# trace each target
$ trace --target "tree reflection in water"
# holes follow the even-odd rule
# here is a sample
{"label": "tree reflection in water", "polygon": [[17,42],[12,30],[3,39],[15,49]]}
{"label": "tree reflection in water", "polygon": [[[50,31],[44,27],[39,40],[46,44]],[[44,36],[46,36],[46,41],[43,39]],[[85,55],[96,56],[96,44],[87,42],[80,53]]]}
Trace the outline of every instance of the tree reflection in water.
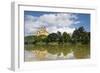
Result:
{"label": "tree reflection in water", "polygon": [[25,50],[30,51],[32,52],[35,57],[33,57],[34,59],[41,60],[54,60],[69,59],[82,59],[89,58],[90,54],[90,46],[88,45],[71,45],[73,44],[69,45],[70,44],[66,45],[25,45]]}

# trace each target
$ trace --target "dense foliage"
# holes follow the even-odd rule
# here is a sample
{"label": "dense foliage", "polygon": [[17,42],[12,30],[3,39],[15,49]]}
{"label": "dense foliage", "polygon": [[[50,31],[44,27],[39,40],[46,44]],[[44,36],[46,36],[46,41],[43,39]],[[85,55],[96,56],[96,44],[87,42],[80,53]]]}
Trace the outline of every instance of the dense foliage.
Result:
{"label": "dense foliage", "polygon": [[47,36],[28,36],[24,37],[25,44],[47,44],[51,43],[56,44],[69,44],[67,43],[74,44],[78,43],[83,44],[89,44],[90,42],[90,32],[86,32],[83,27],[79,27],[77,30],[76,28],[72,34],[70,34],[66,32],[61,33],[59,30],[57,33],[52,33]]}

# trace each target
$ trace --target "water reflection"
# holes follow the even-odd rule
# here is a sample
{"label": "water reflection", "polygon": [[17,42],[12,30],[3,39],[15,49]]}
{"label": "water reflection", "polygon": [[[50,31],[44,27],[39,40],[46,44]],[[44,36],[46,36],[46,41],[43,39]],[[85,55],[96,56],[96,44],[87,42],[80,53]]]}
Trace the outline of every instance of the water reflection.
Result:
{"label": "water reflection", "polygon": [[[29,61],[40,60],[55,60],[70,59],[82,59],[89,58],[90,54],[90,49],[89,45],[25,45],[25,61]],[[32,55],[29,59],[28,55]],[[26,52],[28,52],[32,53],[30,54]]]}
{"label": "water reflection", "polygon": [[42,60],[46,59],[48,51],[47,53],[47,50],[39,51],[41,50],[33,50],[32,52],[34,56],[35,54],[35,56],[38,60]]}

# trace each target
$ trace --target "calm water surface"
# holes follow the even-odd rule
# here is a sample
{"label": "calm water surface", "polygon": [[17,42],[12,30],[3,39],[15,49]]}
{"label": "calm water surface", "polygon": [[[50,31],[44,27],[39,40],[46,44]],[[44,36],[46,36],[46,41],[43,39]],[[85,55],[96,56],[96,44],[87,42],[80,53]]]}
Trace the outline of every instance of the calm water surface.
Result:
{"label": "calm water surface", "polygon": [[69,44],[65,45],[25,45],[24,58],[25,61],[39,61],[43,60],[41,61],[48,60],[62,60],[67,59],[65,60],[70,59],[85,59],[90,58],[90,46],[88,45],[80,45],[82,44],[76,45],[72,45]]}

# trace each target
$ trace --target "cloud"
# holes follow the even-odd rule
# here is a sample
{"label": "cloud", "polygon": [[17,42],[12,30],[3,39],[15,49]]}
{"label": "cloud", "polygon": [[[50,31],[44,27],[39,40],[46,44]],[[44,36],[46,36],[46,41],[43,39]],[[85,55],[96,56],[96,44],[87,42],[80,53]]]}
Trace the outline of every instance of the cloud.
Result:
{"label": "cloud", "polygon": [[56,33],[58,31],[62,32],[63,34],[63,32],[74,33],[72,32],[76,29],[74,28],[64,27],[60,28],[54,27],[50,27],[52,28],[47,28],[47,31],[49,31],[49,33],[53,33],[52,32]]}
{"label": "cloud", "polygon": [[38,29],[39,28],[43,26],[45,26],[48,32],[50,33],[59,31],[63,33],[64,31],[65,33],[65,31],[69,33],[74,33],[72,32],[76,29],[74,28],[69,27],[72,26],[75,24],[77,24],[81,22],[76,19],[78,19],[77,15],[69,13],[63,14],[65,13],[59,13],[55,14],[51,13],[52,14],[44,14],[40,16],[36,17],[38,16],[26,15],[25,16],[25,22],[24,20],[25,24],[25,36],[28,35],[32,35],[36,34],[36,33]]}

